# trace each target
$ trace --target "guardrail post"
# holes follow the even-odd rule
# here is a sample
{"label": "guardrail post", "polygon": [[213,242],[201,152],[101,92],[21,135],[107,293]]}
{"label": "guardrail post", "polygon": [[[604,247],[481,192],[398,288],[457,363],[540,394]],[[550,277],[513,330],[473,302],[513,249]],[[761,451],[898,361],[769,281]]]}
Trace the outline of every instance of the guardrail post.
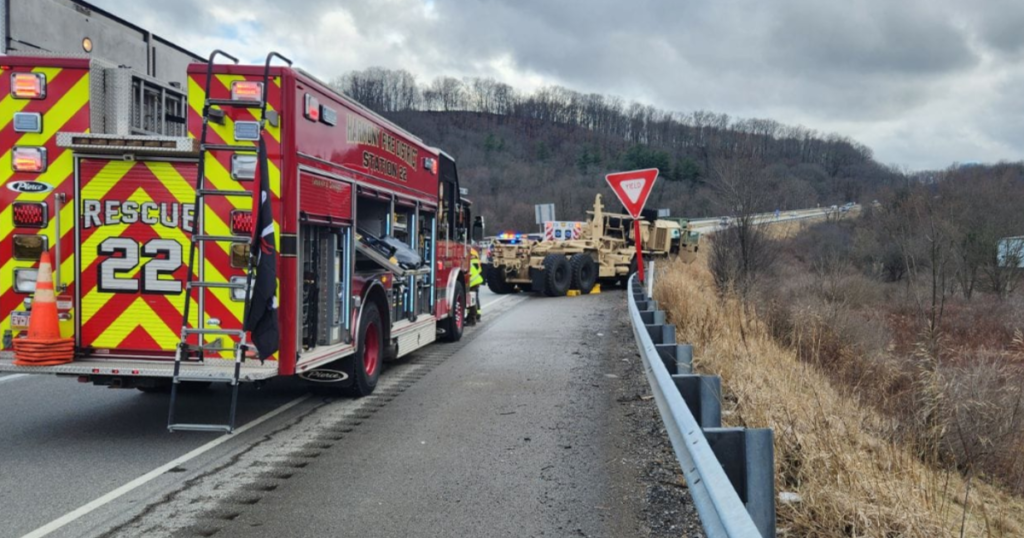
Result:
{"label": "guardrail post", "polygon": [[641,358],[668,435],[688,483],[693,501],[708,536],[753,537],[775,537],[774,471],[771,430],[721,429],[721,379],[716,376],[687,375],[692,369],[692,346],[676,344],[675,326],[664,323],[666,314],[658,310],[657,303],[643,292],[638,278],[634,275],[627,283],[631,293],[630,315]]}
{"label": "guardrail post", "polygon": [[654,311],[658,311],[658,304],[655,300],[648,298],[640,298],[636,300],[636,304],[638,309],[641,313],[645,312]]}
{"label": "guardrail post", "polygon": [[675,325],[661,324],[663,325],[644,325],[652,341],[655,345],[662,344],[675,344]]}
{"label": "guardrail post", "polygon": [[666,320],[665,312],[658,310],[654,311],[648,311],[640,312],[641,318],[644,322],[645,325],[661,325],[665,324]]}
{"label": "guardrail post", "polygon": [[692,346],[688,344],[656,344],[655,347],[658,352],[670,375],[685,374],[692,374]]}
{"label": "guardrail post", "polygon": [[704,428],[704,434],[725,472],[762,536],[766,538],[775,538],[775,527],[776,519],[775,506],[773,434],[771,429],[718,428]]}
{"label": "guardrail post", "polygon": [[702,429],[721,427],[721,379],[717,376],[683,374],[670,376],[697,422]]}

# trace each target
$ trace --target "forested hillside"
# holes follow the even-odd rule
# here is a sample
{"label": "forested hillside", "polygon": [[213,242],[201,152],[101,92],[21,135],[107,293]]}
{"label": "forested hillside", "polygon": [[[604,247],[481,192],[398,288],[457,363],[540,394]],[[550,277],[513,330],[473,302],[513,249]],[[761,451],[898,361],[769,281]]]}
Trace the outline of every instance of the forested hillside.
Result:
{"label": "forested hillside", "polygon": [[340,76],[333,85],[357,100],[453,155],[459,164],[463,186],[468,188],[477,212],[486,215],[490,231],[507,228],[534,229],[533,204],[555,202],[558,219],[581,219],[598,192],[611,196],[602,176],[610,171],[657,166],[662,174],[647,206],[671,208],[673,215],[692,217],[731,213],[716,200],[727,176],[758,184],[764,210],[807,207],[857,200],[900,175],[874,161],[870,149],[847,138],[766,119],[740,119],[709,111],[670,112],[608,96],[581,93],[560,87],[547,87],[526,95],[508,85],[488,79],[456,79],[442,76],[422,86],[407,72],[372,68]]}

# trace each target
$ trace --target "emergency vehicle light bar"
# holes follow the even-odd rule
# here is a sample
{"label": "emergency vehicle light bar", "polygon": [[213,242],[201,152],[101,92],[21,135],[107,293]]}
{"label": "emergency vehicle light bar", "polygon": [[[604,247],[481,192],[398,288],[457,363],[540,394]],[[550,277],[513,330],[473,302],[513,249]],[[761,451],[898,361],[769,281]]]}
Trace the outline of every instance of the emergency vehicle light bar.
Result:
{"label": "emergency vehicle light bar", "polygon": [[19,99],[45,99],[46,95],[46,76],[42,73],[12,73],[11,78],[11,88],[12,96]]}
{"label": "emergency vehicle light bar", "polygon": [[255,180],[257,162],[257,156],[253,155],[248,155],[235,153],[231,157],[231,178],[237,181]]}
{"label": "emergency vehicle light bar", "polygon": [[254,101],[258,102],[262,100],[263,88],[263,83],[255,81],[233,81],[231,87],[231,96],[232,100],[245,101]]}
{"label": "emergency vehicle light bar", "polygon": [[307,93],[305,96],[305,109],[304,114],[306,118],[312,121],[320,121],[320,104],[318,99],[314,96]]}
{"label": "emergency vehicle light bar", "polygon": [[46,148],[38,147],[13,147],[12,164],[13,171],[18,172],[41,173],[45,171],[47,167]]}

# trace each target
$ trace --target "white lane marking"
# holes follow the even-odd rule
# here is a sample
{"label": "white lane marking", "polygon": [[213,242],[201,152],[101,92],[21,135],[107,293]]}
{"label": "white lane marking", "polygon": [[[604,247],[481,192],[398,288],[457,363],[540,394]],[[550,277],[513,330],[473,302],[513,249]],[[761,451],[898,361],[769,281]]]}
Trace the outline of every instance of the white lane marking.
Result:
{"label": "white lane marking", "polygon": [[275,409],[237,429],[233,435],[224,435],[181,456],[90,502],[39,528],[23,536],[23,538],[40,538],[58,529],[149,482],[170,470],[214,448],[297,405],[312,395],[306,394]]}
{"label": "white lane marking", "polygon": [[7,376],[0,377],[0,384],[21,378],[28,377],[30,374],[15,374]]}
{"label": "white lane marking", "polygon": [[481,305],[481,309],[489,307],[489,306],[511,297],[510,295],[506,295],[491,301],[485,304]]}

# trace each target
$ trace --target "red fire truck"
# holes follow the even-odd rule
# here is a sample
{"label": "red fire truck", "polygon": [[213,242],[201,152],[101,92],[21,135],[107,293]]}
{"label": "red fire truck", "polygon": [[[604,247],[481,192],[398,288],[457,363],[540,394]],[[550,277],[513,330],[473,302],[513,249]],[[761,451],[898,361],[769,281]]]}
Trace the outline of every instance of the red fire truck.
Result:
{"label": "red fire truck", "polygon": [[[401,357],[440,338],[453,341],[461,338],[467,297],[470,206],[461,196],[454,159],[299,69],[283,66],[257,66],[195,63],[188,68],[187,90],[91,59],[0,56],[0,184],[0,328],[5,332],[0,371],[73,376],[83,382],[148,391],[172,390],[172,429],[232,429],[234,402],[228,427],[174,424],[174,396],[179,385],[200,386],[214,382],[241,383],[297,375],[311,381],[330,382],[358,396],[371,393],[385,361]],[[254,335],[242,330],[252,283],[253,208],[260,189],[260,165],[267,170],[276,263],[279,348],[267,361],[255,360],[247,343]],[[26,329],[39,256],[51,252],[63,334],[75,340],[74,361],[58,366],[14,366],[10,343]],[[261,138],[267,151],[256,152]]]}

